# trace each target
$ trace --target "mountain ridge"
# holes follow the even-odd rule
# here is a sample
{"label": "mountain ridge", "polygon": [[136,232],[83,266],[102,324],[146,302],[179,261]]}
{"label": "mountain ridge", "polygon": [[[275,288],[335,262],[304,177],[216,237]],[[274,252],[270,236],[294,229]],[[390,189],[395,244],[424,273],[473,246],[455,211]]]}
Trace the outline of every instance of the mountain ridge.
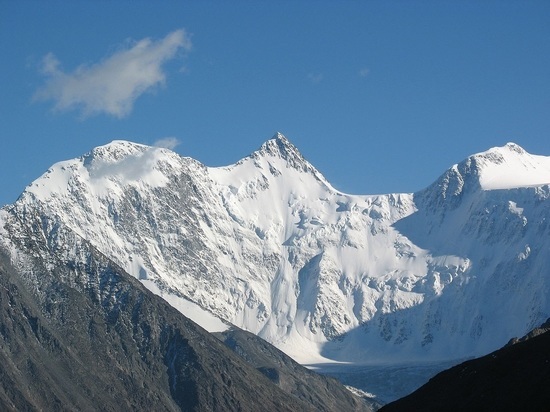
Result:
{"label": "mountain ridge", "polygon": [[[45,213],[67,224],[147,286],[153,285],[161,295],[188,299],[209,312],[261,336],[304,363],[439,358],[448,360],[482,353],[505,343],[511,336],[520,335],[550,312],[550,307],[543,297],[549,287],[541,257],[548,226],[543,224],[548,213],[548,185],[500,190],[482,190],[479,180],[480,156],[501,151],[520,158],[541,160],[511,144],[472,156],[451,168],[424,190],[413,194],[349,195],[336,191],[284,136],[278,134],[236,165],[211,169],[192,159],[181,157],[170,151],[117,141],[110,146],[116,152],[106,164],[79,159],[57,166],[33,183],[15,205],[23,217],[36,200],[45,204]],[[501,308],[503,297],[511,294],[518,270],[523,274],[530,267],[526,291],[507,310]],[[514,317],[515,321],[497,331],[489,307],[501,316]],[[480,289],[492,297],[487,304],[482,301]]]}

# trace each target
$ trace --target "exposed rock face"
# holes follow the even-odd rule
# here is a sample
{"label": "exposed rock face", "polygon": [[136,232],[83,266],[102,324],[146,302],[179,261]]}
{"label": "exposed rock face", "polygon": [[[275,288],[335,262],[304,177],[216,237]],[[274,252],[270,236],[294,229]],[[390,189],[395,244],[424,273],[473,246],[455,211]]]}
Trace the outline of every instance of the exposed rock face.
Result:
{"label": "exposed rock face", "polygon": [[[275,411],[318,410],[317,404],[296,396],[276,386],[268,378],[230,350],[218,340],[151,292],[89,243],[62,224],[51,225],[46,216],[35,209],[22,218],[11,211],[2,211],[5,235],[0,245],[0,363],[2,367],[0,378],[0,410],[93,410],[116,411],[132,410],[247,411],[270,410]],[[331,381],[329,387],[334,387],[339,396],[330,404],[331,390],[324,394],[329,405],[338,405],[339,410],[371,410],[336,382]]]}
{"label": "exposed rock face", "polygon": [[547,324],[515,343],[483,357],[465,362],[438,374],[425,385],[411,394],[382,408],[381,411],[464,411],[513,410],[546,411],[550,402],[550,394],[548,390],[550,383],[550,334]]}
{"label": "exposed rock face", "polygon": [[[333,378],[317,374],[303,367],[275,347],[253,334],[239,329],[233,329],[214,334],[236,353],[257,369],[283,390],[312,405],[319,411],[330,411],[357,410],[363,407],[357,398],[349,396],[348,390]],[[375,410],[380,406],[372,397],[363,400]]]}
{"label": "exposed rock face", "polygon": [[519,342],[523,342],[524,341],[535,337],[550,331],[550,317],[548,320],[539,327],[534,329],[531,331],[526,335],[520,338],[513,338],[508,342],[507,346],[513,345]]}

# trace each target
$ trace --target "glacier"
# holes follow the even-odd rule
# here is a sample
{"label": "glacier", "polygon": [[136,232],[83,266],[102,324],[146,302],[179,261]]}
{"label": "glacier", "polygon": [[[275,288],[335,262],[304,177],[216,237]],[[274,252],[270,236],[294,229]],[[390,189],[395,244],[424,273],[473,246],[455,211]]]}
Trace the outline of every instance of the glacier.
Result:
{"label": "glacier", "polygon": [[40,221],[40,231],[53,252],[64,239],[57,237],[61,226],[69,228],[173,305],[210,331],[224,330],[232,324],[257,334],[304,364],[351,363],[358,365],[451,360],[482,355],[503,346],[512,336],[521,336],[550,317],[549,287],[550,157],[531,155],[514,143],[476,154],[451,167],[430,186],[418,192],[377,195],[349,195],[336,190],[280,132],[254,152],[231,166],[212,168],[171,151],[120,140],[96,148],[79,158],[58,163],[28,186],[16,203],[2,208],[0,238],[9,243],[8,216]]}

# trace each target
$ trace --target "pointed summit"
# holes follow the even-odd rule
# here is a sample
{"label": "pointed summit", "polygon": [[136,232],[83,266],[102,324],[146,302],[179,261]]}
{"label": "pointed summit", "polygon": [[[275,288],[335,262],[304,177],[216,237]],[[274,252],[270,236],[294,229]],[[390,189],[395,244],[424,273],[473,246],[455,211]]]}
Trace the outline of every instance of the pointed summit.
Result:
{"label": "pointed summit", "polygon": [[262,145],[257,153],[261,155],[267,155],[272,156],[279,157],[286,160],[290,162],[295,161],[305,162],[305,160],[301,154],[295,146],[281,133],[277,132],[271,139],[267,141]]}
{"label": "pointed summit", "polygon": [[257,150],[237,164],[249,159],[253,160],[257,167],[266,167],[273,172],[282,170],[282,167],[292,168],[299,171],[311,174],[319,181],[332,190],[334,190],[319,171],[303,157],[298,148],[291,143],[282,133],[277,132],[272,138],[268,140]]}
{"label": "pointed summit", "polygon": [[283,160],[287,166],[304,171],[311,171],[316,169],[304,158],[296,147],[281,133],[277,132],[271,139],[267,141],[256,151],[250,157],[257,161],[262,158],[266,159],[273,158]]}
{"label": "pointed summit", "polygon": [[503,148],[510,150],[508,151],[513,151],[519,153],[519,154],[523,154],[527,153],[524,149],[515,143],[511,142],[508,142]]}

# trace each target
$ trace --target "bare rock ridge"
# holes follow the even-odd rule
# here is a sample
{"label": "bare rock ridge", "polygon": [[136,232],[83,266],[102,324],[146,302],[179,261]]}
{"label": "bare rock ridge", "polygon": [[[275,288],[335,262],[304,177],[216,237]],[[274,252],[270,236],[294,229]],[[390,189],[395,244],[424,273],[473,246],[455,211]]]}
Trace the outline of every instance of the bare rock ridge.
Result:
{"label": "bare rock ridge", "polygon": [[[214,334],[232,350],[261,372],[273,382],[287,392],[313,405],[316,409],[332,411],[341,410],[354,410],[358,407],[356,399],[349,397],[348,390],[339,384],[335,385],[330,383],[337,381],[333,378],[323,376],[301,366],[281,351],[255,335],[237,328],[233,328],[223,332],[218,332]],[[365,401],[374,409],[378,409],[380,405],[374,398],[368,397]]]}

